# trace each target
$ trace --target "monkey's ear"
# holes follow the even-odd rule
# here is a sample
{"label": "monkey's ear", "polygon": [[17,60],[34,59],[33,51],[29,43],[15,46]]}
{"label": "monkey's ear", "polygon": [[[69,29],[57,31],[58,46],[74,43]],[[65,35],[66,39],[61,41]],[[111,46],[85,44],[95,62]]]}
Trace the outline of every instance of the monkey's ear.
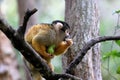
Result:
{"label": "monkey's ear", "polygon": [[62,29],[63,28],[63,24],[59,22],[55,22],[57,23],[53,23],[53,25],[54,29],[58,31]]}
{"label": "monkey's ear", "polygon": [[57,26],[60,30],[63,26],[63,24],[59,22],[57,22],[56,24],[56,28]]}

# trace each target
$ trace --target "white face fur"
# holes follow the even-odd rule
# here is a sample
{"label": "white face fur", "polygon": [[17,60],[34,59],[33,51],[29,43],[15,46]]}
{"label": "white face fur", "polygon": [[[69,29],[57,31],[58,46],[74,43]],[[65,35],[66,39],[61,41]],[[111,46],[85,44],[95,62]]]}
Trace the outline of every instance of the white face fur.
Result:
{"label": "white face fur", "polygon": [[57,30],[57,31],[61,29],[63,26],[63,24],[59,22],[58,22],[55,24],[54,25],[55,30]]}

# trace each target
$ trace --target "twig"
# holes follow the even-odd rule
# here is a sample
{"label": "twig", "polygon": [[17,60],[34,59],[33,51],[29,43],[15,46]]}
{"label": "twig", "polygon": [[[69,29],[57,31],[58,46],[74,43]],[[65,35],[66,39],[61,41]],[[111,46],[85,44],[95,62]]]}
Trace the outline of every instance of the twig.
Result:
{"label": "twig", "polygon": [[83,46],[83,47],[79,53],[79,57],[78,55],[68,66],[65,72],[71,74],[72,74],[73,71],[76,67],[82,60],[87,53],[88,50],[92,48],[92,46],[93,46],[98,43],[106,41],[116,40],[120,40],[120,36],[102,36],[104,37],[99,37],[91,40],[84,45],[86,46]]}
{"label": "twig", "polygon": [[[69,80],[70,79],[71,80],[83,80],[75,76],[65,73],[63,74],[56,74],[53,76],[57,79],[61,78],[60,77],[64,80],[66,79]],[[70,78],[71,76],[71,79]],[[53,78],[53,80],[54,80],[54,79]]]}
{"label": "twig", "polygon": [[34,9],[30,11],[28,8],[25,14],[22,26],[18,27],[17,33],[18,32],[22,35],[20,36],[24,36],[27,25],[27,23],[30,17],[36,12],[37,12],[37,9],[35,7]]}

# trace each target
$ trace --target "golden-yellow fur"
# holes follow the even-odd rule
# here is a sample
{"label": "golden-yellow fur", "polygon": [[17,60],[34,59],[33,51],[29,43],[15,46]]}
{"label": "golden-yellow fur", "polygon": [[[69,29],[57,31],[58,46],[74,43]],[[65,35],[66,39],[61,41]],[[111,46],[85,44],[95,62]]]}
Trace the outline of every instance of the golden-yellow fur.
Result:
{"label": "golden-yellow fur", "polygon": [[[46,63],[48,64],[52,71],[54,71],[54,69],[51,63],[51,59],[55,56],[60,55],[66,52],[67,50],[73,43],[72,39],[66,39],[64,42],[63,40],[65,36],[65,33],[61,31],[60,30],[55,28],[53,25],[49,24],[38,24],[33,26],[28,30],[28,31],[25,36],[25,40],[31,45],[42,58],[45,59]],[[48,47],[53,44],[54,44],[55,44],[55,48],[54,52],[55,50],[54,54],[49,54],[47,51],[47,47]],[[40,76],[39,75],[39,79],[34,79],[37,80],[41,80]],[[38,74],[37,71],[36,74]],[[33,74],[35,74],[34,72]]]}

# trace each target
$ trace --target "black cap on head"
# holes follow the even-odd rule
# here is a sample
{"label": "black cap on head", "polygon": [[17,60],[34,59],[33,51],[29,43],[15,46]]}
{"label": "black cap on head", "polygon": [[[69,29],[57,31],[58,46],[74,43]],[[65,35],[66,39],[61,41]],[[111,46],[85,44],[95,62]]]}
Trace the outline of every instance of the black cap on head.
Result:
{"label": "black cap on head", "polygon": [[70,29],[70,27],[66,22],[58,20],[56,20],[52,22],[52,24],[56,24],[59,23],[57,22],[62,23],[63,27],[60,29],[65,32],[67,30],[65,29]]}

